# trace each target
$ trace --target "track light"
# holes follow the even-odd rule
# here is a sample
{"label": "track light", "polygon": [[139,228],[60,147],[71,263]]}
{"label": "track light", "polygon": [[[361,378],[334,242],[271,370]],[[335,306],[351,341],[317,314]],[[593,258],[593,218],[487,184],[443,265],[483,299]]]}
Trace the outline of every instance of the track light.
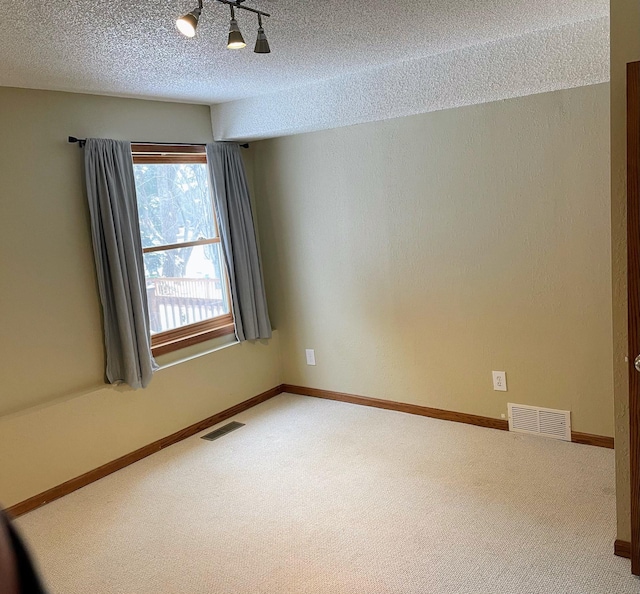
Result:
{"label": "track light", "polygon": [[[238,26],[235,16],[235,8],[251,12],[258,15],[258,32],[254,52],[261,54],[270,53],[270,47],[265,34],[262,24],[262,17],[269,17],[270,14],[241,4],[246,0],[214,0],[220,3],[229,5],[231,13],[227,47],[229,49],[241,49],[246,47],[246,44]],[[185,36],[191,38],[195,37],[199,19],[203,10],[203,0],[198,0],[198,6],[190,12],[176,20],[176,28]]]}
{"label": "track light", "polygon": [[260,14],[258,14],[258,22],[259,26],[258,31],[254,52],[263,54],[266,53],[270,53],[270,47],[262,26],[262,19]]}
{"label": "track light", "polygon": [[234,8],[235,7],[231,6],[231,18],[229,30],[227,49],[241,49],[247,46],[240,31],[236,20],[235,19]]}
{"label": "track light", "polygon": [[190,38],[195,37],[198,21],[202,11],[202,0],[199,1],[199,6],[187,14],[177,19],[176,24],[177,29],[185,36]]}

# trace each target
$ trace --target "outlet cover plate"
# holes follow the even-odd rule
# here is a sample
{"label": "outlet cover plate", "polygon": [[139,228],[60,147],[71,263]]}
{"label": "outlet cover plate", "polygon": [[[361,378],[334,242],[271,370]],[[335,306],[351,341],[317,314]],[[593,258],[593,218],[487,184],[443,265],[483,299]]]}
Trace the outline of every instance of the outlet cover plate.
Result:
{"label": "outlet cover plate", "polygon": [[493,381],[493,389],[496,391],[507,391],[506,372],[502,371],[492,371]]}
{"label": "outlet cover plate", "polygon": [[306,359],[307,365],[311,365],[315,366],[316,364],[315,357],[315,353],[314,349],[306,349],[305,351],[306,355]]}

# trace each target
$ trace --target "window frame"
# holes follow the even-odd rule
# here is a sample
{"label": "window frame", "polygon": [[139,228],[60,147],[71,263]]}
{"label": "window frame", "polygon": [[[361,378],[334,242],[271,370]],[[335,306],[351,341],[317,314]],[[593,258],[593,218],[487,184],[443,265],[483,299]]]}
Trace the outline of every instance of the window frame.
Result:
{"label": "window frame", "polygon": [[[219,337],[235,333],[235,325],[232,308],[232,301],[228,273],[225,261],[222,267],[230,311],[230,313],[151,335],[151,350],[154,357],[176,351],[183,348]],[[207,164],[206,149],[205,145],[156,144],[132,143],[131,148],[133,164]],[[221,242],[215,205],[212,195],[211,205],[214,211],[214,221],[216,237],[207,239],[143,248],[143,254],[172,249],[214,244]]]}

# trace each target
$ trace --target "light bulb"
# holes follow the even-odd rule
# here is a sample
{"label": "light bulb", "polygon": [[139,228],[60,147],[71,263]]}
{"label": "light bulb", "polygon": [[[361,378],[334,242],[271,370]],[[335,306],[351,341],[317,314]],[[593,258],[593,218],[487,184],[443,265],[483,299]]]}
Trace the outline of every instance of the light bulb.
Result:
{"label": "light bulb", "polygon": [[177,29],[185,36],[191,38],[195,36],[199,17],[201,13],[201,9],[198,7],[189,13],[177,19],[176,24]]}

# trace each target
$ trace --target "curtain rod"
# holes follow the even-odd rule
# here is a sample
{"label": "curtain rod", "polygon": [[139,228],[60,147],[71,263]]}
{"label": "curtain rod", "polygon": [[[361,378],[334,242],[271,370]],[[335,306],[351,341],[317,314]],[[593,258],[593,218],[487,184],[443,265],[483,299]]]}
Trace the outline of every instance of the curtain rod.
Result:
{"label": "curtain rod", "polygon": [[[141,141],[136,141],[131,144],[137,144],[160,145],[158,146],[167,145],[173,145],[196,146],[203,146],[207,143],[186,143],[182,142],[176,143],[164,143]],[[69,135],[68,140],[69,143],[78,143],[79,147],[83,148],[86,143],[86,138],[77,138]],[[245,148],[249,148],[249,143],[239,144],[240,147]]]}

